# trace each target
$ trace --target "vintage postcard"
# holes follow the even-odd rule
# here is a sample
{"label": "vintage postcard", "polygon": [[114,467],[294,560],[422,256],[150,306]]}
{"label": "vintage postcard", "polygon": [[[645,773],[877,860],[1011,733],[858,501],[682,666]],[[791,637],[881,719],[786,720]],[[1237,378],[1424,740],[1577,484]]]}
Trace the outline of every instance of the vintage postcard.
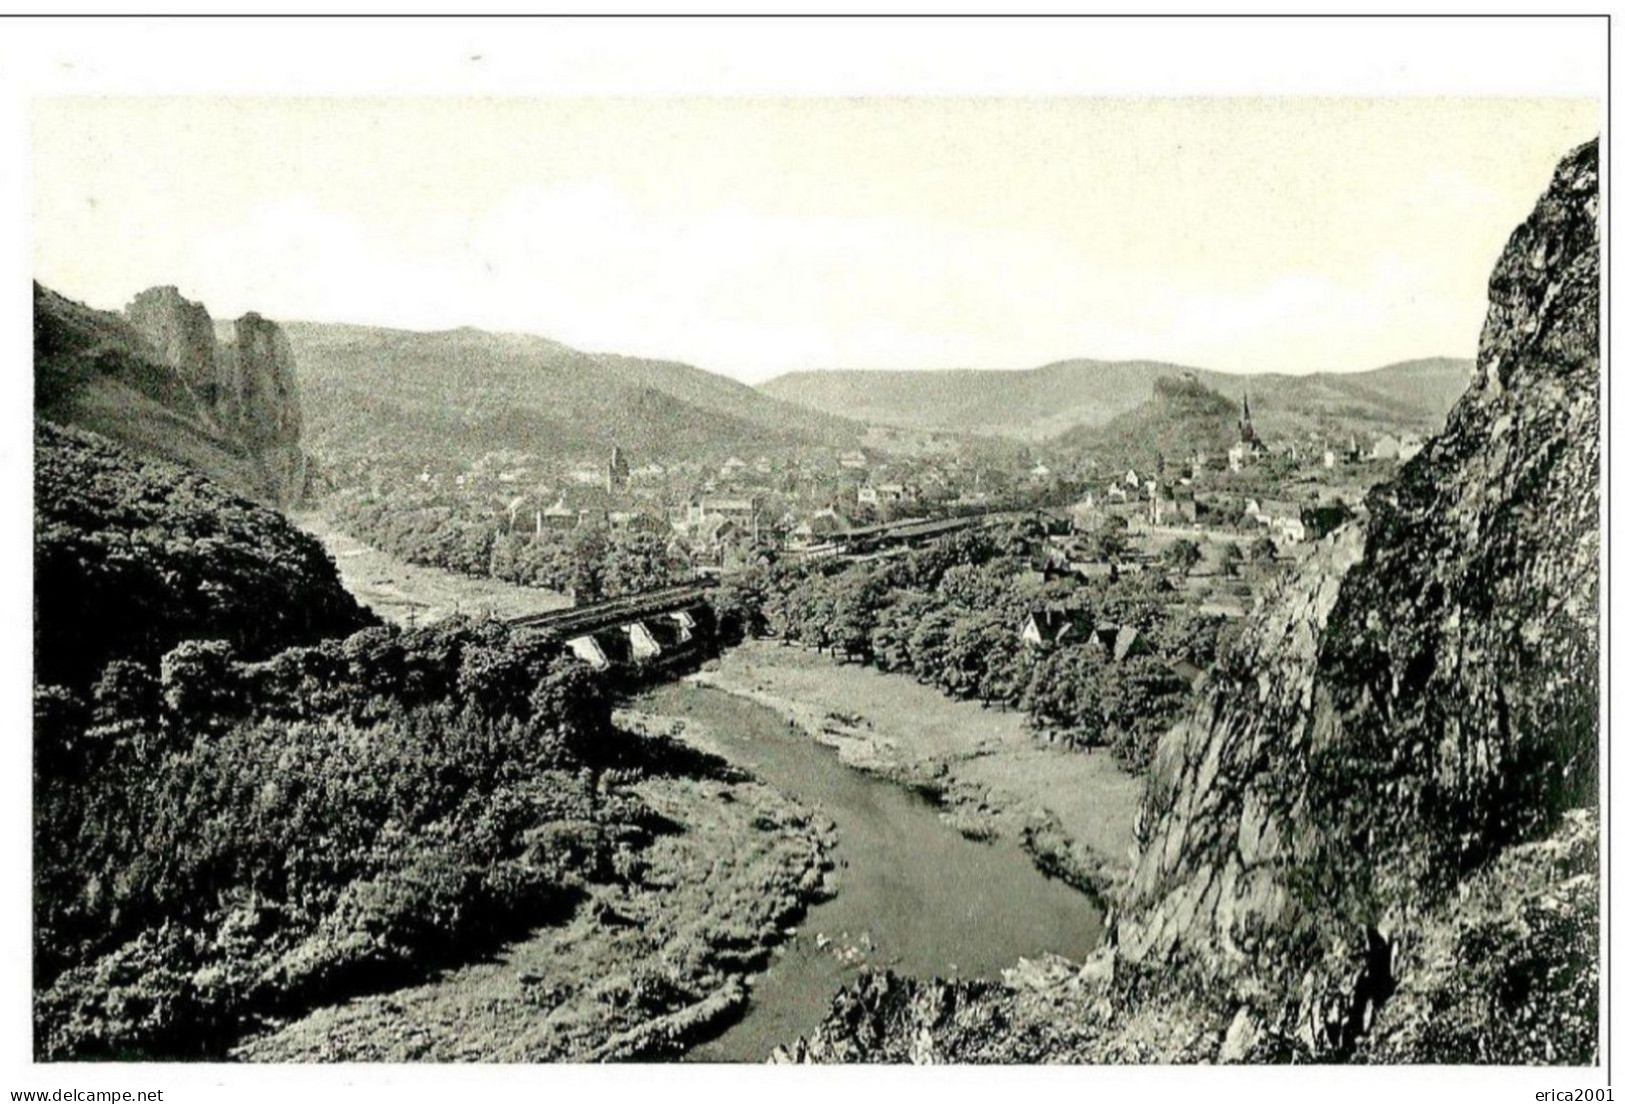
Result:
{"label": "vintage postcard", "polygon": [[[717,1092],[805,1092],[813,1071],[740,1082],[740,1065],[993,1064],[1052,1093],[1201,1092],[1203,1065],[1347,1067],[1336,1093],[1607,1100],[1605,973],[1605,19],[108,20],[11,22],[19,238],[17,403],[15,596],[32,593],[32,645],[17,644],[16,871],[11,1099],[440,1098],[478,1086],[544,1096],[584,1063],[709,1065]],[[1247,1099],[1308,1090],[1260,1076]]]}

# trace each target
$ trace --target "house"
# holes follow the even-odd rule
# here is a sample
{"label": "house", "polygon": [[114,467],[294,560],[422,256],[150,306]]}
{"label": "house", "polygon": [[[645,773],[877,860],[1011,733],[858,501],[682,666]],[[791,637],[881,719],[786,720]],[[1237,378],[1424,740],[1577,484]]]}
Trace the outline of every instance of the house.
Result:
{"label": "house", "polygon": [[728,548],[740,541],[744,532],[736,521],[731,518],[719,515],[712,515],[688,524],[685,528],[683,536],[687,551],[701,561],[715,564],[720,563]]}
{"label": "house", "polygon": [[1102,561],[1074,561],[1069,564],[1070,570],[1086,582],[1110,582],[1117,578],[1116,565],[1110,562]]}
{"label": "house", "polygon": [[1197,506],[1195,498],[1172,498],[1162,500],[1160,510],[1164,524],[1177,525],[1181,524],[1194,525],[1197,521]]}
{"label": "house", "polygon": [[740,522],[749,522],[756,516],[757,508],[755,500],[747,497],[721,497],[701,499],[700,506],[704,516],[721,516]]}
{"label": "house", "polygon": [[610,511],[607,515],[607,520],[612,530],[619,532],[659,534],[666,532],[670,526],[662,519],[642,510]]}
{"label": "house", "polygon": [[1296,520],[1299,516],[1299,507],[1294,503],[1282,500],[1260,499],[1249,498],[1246,503],[1245,514],[1259,525],[1278,529],[1280,522],[1287,519]]}
{"label": "house", "polygon": [[1385,433],[1375,440],[1367,457],[1374,460],[1385,460],[1398,459],[1400,451],[1400,440],[1390,433]]}
{"label": "house", "polygon": [[865,454],[859,449],[840,452],[838,462],[841,468],[851,470],[861,470],[866,468],[868,464]]}
{"label": "house", "polygon": [[878,506],[879,502],[878,489],[868,484],[857,487],[856,498],[858,505]]}
{"label": "house", "polygon": [[1306,539],[1307,529],[1300,517],[1275,516],[1271,522],[1271,528],[1285,539],[1293,543],[1301,543]]}
{"label": "house", "polygon": [[1401,437],[1398,448],[1397,457],[1400,461],[1406,461],[1418,454],[1422,450],[1423,442],[1415,434],[1407,433]]}
{"label": "house", "polygon": [[1333,469],[1337,467],[1339,463],[1339,458],[1335,449],[1328,445],[1324,450],[1322,456],[1322,466],[1327,469]]}
{"label": "house", "polygon": [[1126,487],[1133,488],[1139,488],[1141,483],[1140,478],[1133,468],[1129,468],[1123,476],[1122,482]]}
{"label": "house", "polygon": [[1081,612],[1063,608],[1046,608],[1030,611],[1019,632],[1019,638],[1025,646],[1034,647],[1056,644],[1082,638],[1087,630],[1087,624]]}
{"label": "house", "polygon": [[1143,635],[1134,626],[1120,626],[1106,621],[1094,627],[1088,638],[1088,644],[1101,650],[1114,662],[1121,661],[1132,656],[1150,654],[1150,649]]}
{"label": "house", "polygon": [[537,514],[537,528],[538,534],[543,527],[558,530],[573,529],[580,523],[578,511],[566,505],[561,497],[560,499]]}

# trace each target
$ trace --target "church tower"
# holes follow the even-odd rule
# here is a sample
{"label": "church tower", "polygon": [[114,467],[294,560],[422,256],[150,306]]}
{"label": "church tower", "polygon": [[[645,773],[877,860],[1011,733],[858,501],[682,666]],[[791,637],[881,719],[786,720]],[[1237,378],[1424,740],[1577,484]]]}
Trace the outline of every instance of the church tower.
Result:
{"label": "church tower", "polygon": [[1256,441],[1256,434],[1251,419],[1249,399],[1246,390],[1244,392],[1242,412],[1238,424],[1240,439],[1243,443],[1251,444]]}

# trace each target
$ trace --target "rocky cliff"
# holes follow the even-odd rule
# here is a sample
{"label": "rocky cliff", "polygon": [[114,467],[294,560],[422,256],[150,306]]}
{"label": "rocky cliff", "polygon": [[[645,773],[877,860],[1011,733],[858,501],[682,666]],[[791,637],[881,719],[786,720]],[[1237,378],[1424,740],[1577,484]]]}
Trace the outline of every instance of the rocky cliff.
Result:
{"label": "rocky cliff", "polygon": [[305,493],[306,459],[300,446],[302,415],[296,381],[293,352],[280,326],[250,311],[235,322],[235,344],[223,348],[223,374],[219,406],[229,425],[259,455],[278,485]]}
{"label": "rocky cliff", "polygon": [[1080,1060],[1276,1058],[1593,1063],[1595,1059],[1596,990],[1600,388],[1597,145],[1571,152],[1492,272],[1475,379],[1440,435],[1368,499],[1369,523],[1337,532],[1266,602],[1217,670],[1197,711],[1163,739],[1141,817],[1142,858],[1117,913],[1112,942],[1081,969],[1053,971],[1044,983],[974,989],[877,979],[844,996],[824,1028],[791,1056],[1008,1060],[1037,1045],[1039,1056]]}
{"label": "rocky cliff", "polygon": [[234,340],[218,341],[209,311],[171,287],[150,288],[136,296],[121,315],[88,308],[35,285],[36,413],[44,419],[91,429],[141,453],[196,466],[238,492],[281,506],[295,505],[306,494],[306,460],[300,444],[302,421],[292,352],[279,326],[251,312],[235,322]]}

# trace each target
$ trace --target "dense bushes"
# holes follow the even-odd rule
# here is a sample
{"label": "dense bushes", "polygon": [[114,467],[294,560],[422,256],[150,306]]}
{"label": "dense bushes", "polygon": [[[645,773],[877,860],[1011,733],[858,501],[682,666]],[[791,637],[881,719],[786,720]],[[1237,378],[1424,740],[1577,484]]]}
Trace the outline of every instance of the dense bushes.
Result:
{"label": "dense bushes", "polygon": [[152,662],[184,638],[207,637],[228,640],[245,656],[259,658],[285,646],[354,631],[373,620],[340,585],[331,562],[316,540],[296,530],[281,516],[221,490],[196,472],[158,461],[139,460],[94,436],[39,424],[35,442],[35,642],[38,681],[83,689],[116,657]]}
{"label": "dense bushes", "polygon": [[37,1055],[48,1058],[214,1056],[263,1016],[285,1014],[467,954],[567,906],[583,879],[609,876],[657,821],[633,800],[600,787],[600,763],[622,768],[638,756],[615,743],[605,691],[587,669],[555,646],[493,622],[458,621],[411,631],[377,626],[345,593],[321,548],[273,513],[226,494],[184,469],[134,459],[92,437],[40,428],[36,493],[36,681],[34,699],[34,957]]}
{"label": "dense bushes", "polygon": [[70,692],[43,686],[38,695],[51,721],[40,726],[36,786],[36,972],[40,989],[37,1050],[45,1057],[210,1053],[260,1015],[363,986],[492,940],[566,902],[573,886],[606,870],[616,842],[637,835],[641,812],[597,793],[591,757],[611,741],[607,700],[580,664],[497,623],[458,623],[411,631],[376,629],[247,664],[218,642],[185,642],[164,657],[155,675],[126,660],[110,664],[87,702],[64,712]]}

